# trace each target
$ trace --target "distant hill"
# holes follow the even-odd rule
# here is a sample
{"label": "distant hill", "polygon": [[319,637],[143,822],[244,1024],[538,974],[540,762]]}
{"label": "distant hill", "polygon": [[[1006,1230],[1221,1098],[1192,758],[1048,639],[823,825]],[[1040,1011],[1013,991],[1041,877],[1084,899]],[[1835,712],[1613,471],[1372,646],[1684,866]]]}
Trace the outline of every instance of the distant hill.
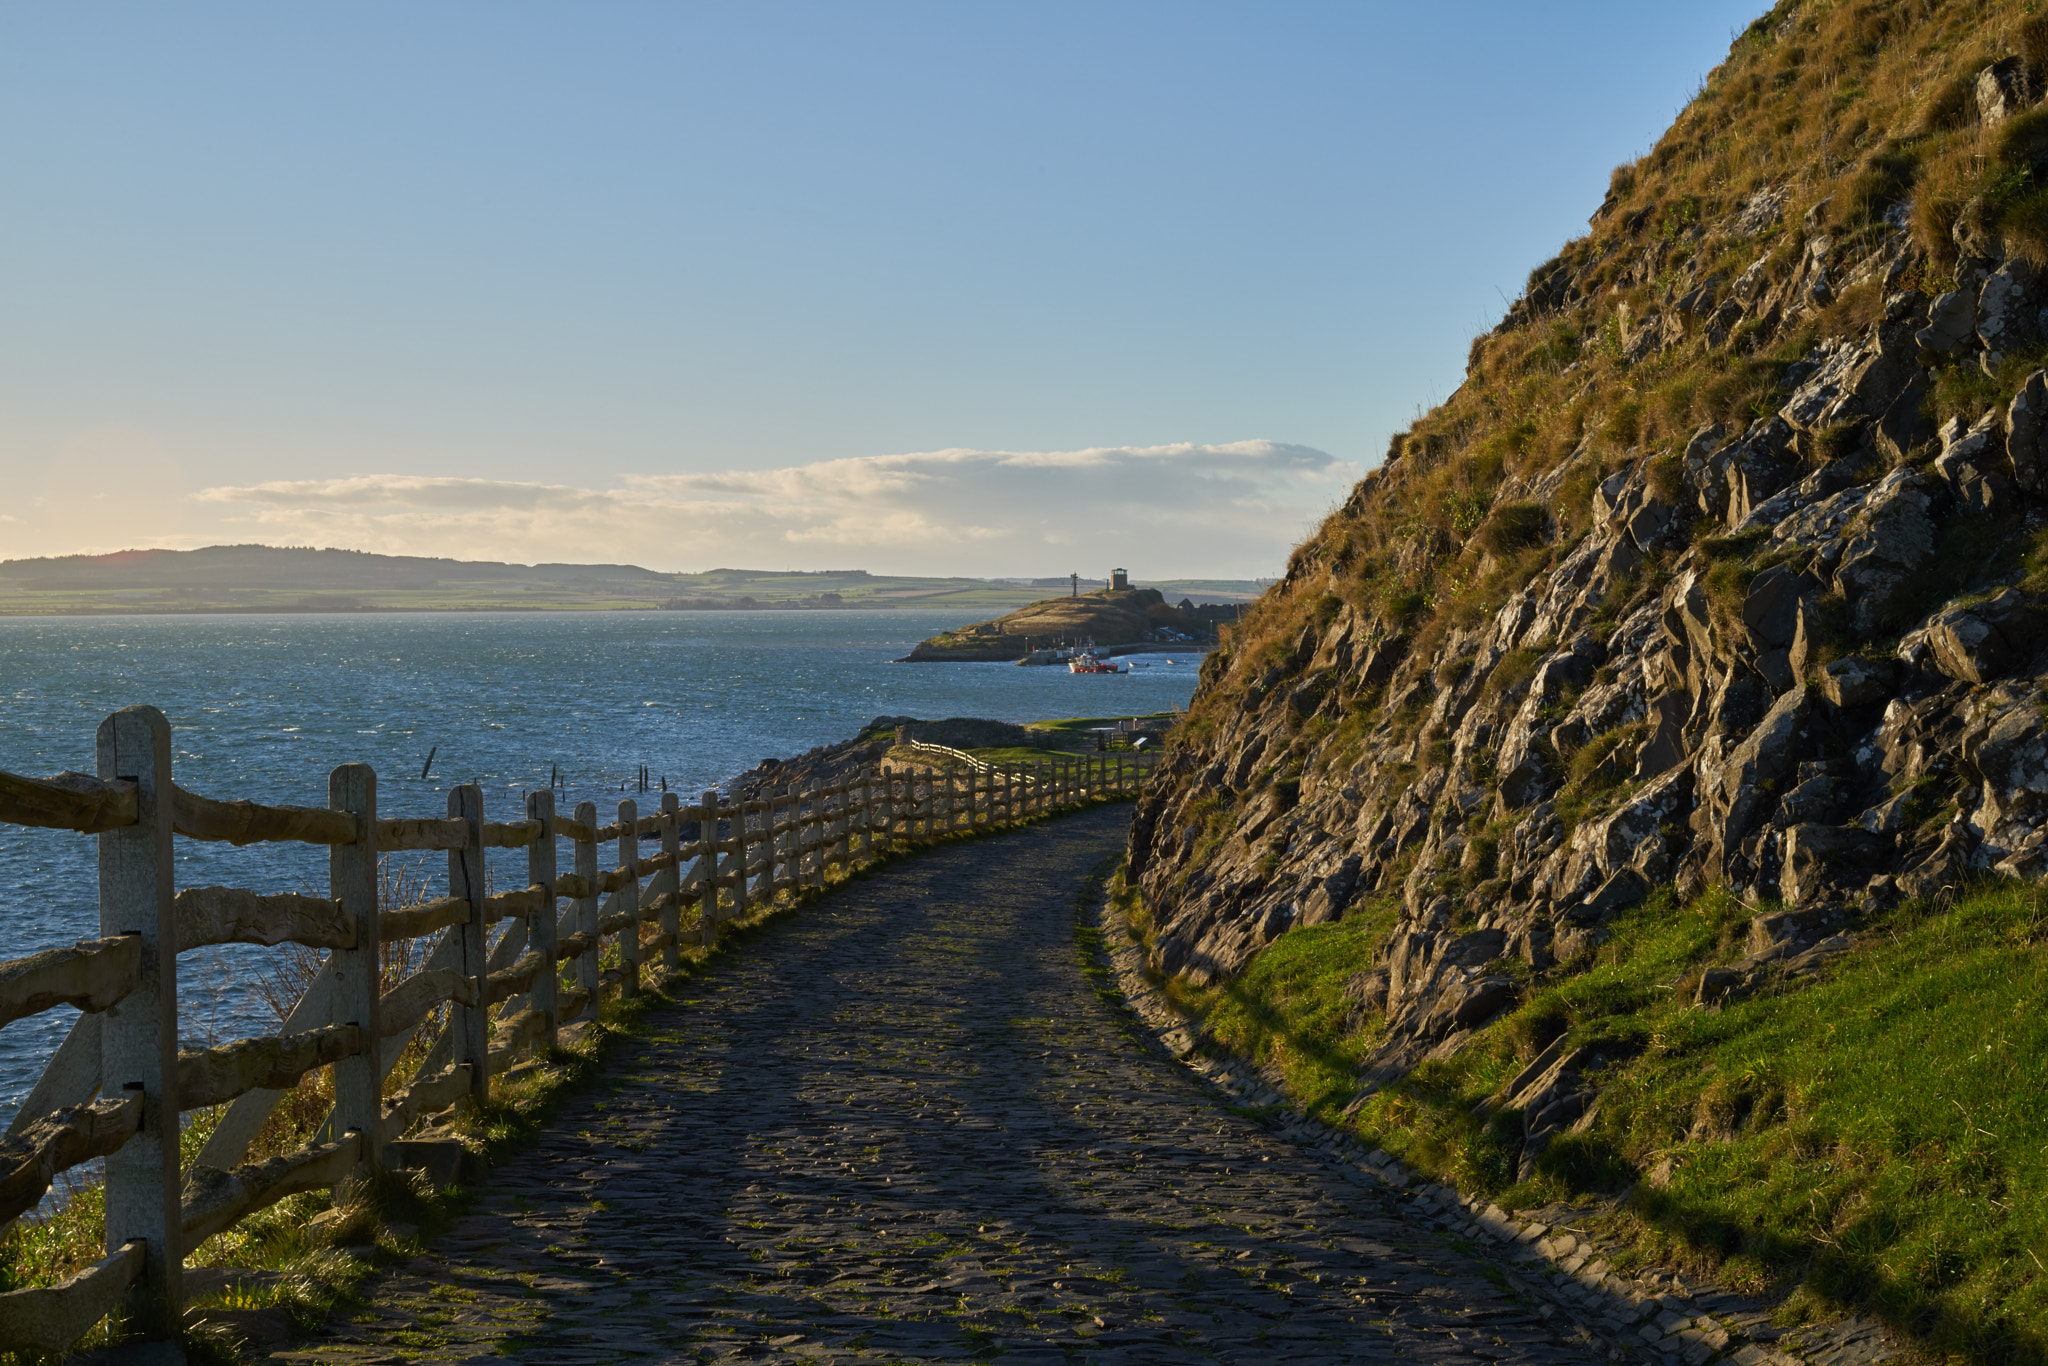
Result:
{"label": "distant hill", "polygon": [[[764,571],[722,568],[692,574],[666,573],[628,564],[521,564],[295,547],[232,545],[186,551],[158,549],[0,561],[0,615],[142,613],[428,611],[435,610],[604,610],[669,606],[717,610],[767,607],[946,608],[998,613],[1030,603],[1045,591],[1024,580],[876,575],[864,570]],[[1250,581],[1189,581],[1163,587],[1204,600],[1250,600],[1260,589]]]}
{"label": "distant hill", "polygon": [[174,588],[213,589],[253,588],[315,590],[430,589],[446,582],[546,583],[608,581],[669,586],[676,577],[631,565],[517,564],[385,555],[349,550],[236,545],[185,551],[154,549],[0,562],[0,579],[14,579],[27,591],[95,591]]}

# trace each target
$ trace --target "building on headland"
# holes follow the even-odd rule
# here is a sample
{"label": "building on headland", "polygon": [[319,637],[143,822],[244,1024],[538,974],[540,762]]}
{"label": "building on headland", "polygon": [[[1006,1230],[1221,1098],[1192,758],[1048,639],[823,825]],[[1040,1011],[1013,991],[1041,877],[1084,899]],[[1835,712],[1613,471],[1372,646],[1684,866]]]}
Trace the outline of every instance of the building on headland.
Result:
{"label": "building on headland", "polygon": [[1115,591],[1125,591],[1129,589],[1130,585],[1127,571],[1122,568],[1114,568],[1111,573],[1110,590]]}

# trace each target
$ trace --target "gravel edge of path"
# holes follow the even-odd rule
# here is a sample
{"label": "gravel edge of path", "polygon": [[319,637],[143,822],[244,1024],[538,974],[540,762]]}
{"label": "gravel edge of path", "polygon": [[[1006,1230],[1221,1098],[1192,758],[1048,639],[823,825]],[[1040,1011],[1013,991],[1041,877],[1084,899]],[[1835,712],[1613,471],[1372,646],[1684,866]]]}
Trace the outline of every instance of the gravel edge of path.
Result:
{"label": "gravel edge of path", "polygon": [[1157,988],[1148,972],[1146,950],[1111,904],[1105,879],[1093,879],[1076,929],[1098,936],[1093,953],[1136,1025],[1166,1054],[1232,1106],[1277,1108],[1277,1133],[1331,1166],[1372,1179],[1405,1203],[1418,1222],[1470,1239],[1478,1256],[1498,1267],[1511,1287],[1534,1303],[1540,1316],[1560,1329],[1573,1324],[1606,1345],[1615,1356],[1703,1365],[1719,1360],[1743,1366],[1899,1366],[1919,1358],[1878,1320],[1860,1315],[1782,1332],[1771,1324],[1770,1308],[1714,1286],[1683,1296],[1612,1271],[1588,1235],[1560,1233],[1540,1222],[1518,1221],[1487,1201],[1463,1196],[1453,1187],[1429,1181],[1388,1155],[1300,1113],[1255,1063],[1234,1055],[1221,1062],[1199,1052],[1195,1025]]}

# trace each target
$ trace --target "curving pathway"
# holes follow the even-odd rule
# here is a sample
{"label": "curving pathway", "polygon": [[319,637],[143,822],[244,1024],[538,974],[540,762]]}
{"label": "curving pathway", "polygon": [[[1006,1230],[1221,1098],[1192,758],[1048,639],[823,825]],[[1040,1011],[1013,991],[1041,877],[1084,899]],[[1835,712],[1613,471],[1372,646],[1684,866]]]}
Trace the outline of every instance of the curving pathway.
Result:
{"label": "curving pathway", "polygon": [[606,1081],[573,1099],[548,1137],[496,1170],[477,1207],[423,1257],[372,1286],[372,1310],[276,1354],[298,1362],[503,1359],[557,1366],[640,1361],[993,1361],[1016,1366],[1095,1362],[1581,1362],[1607,1356],[1587,1339],[1559,1340],[1490,1266],[1404,1219],[1379,1188],[1237,1115],[1138,1028],[1075,936],[1089,874],[1120,848],[1128,811],[1112,806],[899,862],[786,920],[681,988],[685,1006],[654,1017],[648,1037],[619,1047]]}

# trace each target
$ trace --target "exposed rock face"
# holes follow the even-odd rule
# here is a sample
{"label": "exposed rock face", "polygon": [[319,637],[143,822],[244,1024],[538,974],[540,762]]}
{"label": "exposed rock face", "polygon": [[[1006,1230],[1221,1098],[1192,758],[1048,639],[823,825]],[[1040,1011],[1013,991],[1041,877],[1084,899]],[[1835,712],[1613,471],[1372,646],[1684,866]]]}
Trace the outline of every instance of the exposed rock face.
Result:
{"label": "exposed rock face", "polygon": [[[1748,958],[1699,986],[1702,1005],[1737,998],[1770,973],[1819,971],[1869,906],[1938,893],[1982,873],[2048,875],[2048,639],[2020,554],[2048,521],[2048,370],[2030,375],[2011,398],[1936,426],[1925,414],[1937,366],[1971,367],[1995,379],[2006,358],[2042,340],[2048,286],[1989,233],[1964,231],[1955,289],[1930,298],[1898,283],[1931,274],[1903,226],[1842,247],[1811,230],[1788,273],[1751,268],[1689,275],[1777,222],[1786,197],[1761,194],[1689,232],[1697,250],[1675,258],[1651,241],[1633,281],[1657,281],[1663,303],[1627,313],[1605,334],[1619,362],[1633,365],[1749,327],[1764,339],[1796,335],[1849,290],[1873,290],[1883,316],[1860,335],[1825,337],[1784,373],[1775,408],[1660,447],[1602,451],[1590,434],[1561,464],[1508,469],[1491,506],[1530,509],[1462,563],[1490,567],[1540,533],[1550,558],[1486,616],[1418,628],[1347,588],[1342,517],[1382,504],[1405,507],[1437,468],[1414,442],[1367,477],[1321,535],[1301,548],[1268,602],[1322,601],[1255,661],[1212,656],[1193,710],[1206,721],[1177,740],[1133,819],[1128,864],[1160,929],[1155,966],[1202,984],[1229,978],[1281,934],[1341,918],[1363,902],[1397,917],[1374,967],[1351,982],[1352,1012],[1384,1016],[1384,1041],[1360,1077],[1368,1091],[1445,1052],[1525,998],[1528,974],[1566,970],[1598,949],[1615,915],[1668,885],[1682,898],[1716,885],[1759,908]],[[1530,1153],[1582,1114],[1592,1056],[1549,1056],[1516,1084]],[[1495,333],[1536,326],[1599,288],[1590,276],[1553,263]],[[1986,124],[1999,124],[2035,99],[2019,64],[1999,63],[1975,87]],[[1462,552],[1433,532],[1400,552],[1450,562]]]}

